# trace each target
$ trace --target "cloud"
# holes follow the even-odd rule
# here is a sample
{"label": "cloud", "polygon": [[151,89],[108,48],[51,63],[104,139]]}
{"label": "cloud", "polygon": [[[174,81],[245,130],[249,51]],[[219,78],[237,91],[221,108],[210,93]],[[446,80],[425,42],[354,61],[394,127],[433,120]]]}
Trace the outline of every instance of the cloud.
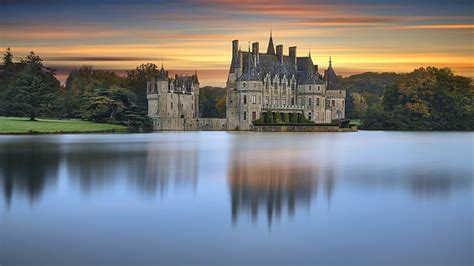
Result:
{"label": "cloud", "polygon": [[150,61],[157,60],[166,61],[175,60],[177,59],[167,58],[145,57],[131,57],[109,56],[73,56],[65,57],[52,56],[44,58],[46,61],[50,61],[54,62],[59,61],[63,61],[86,62],[115,62],[120,61],[124,62],[131,61]]}
{"label": "cloud", "polygon": [[328,18],[324,18],[311,20],[299,21],[294,24],[301,25],[350,25],[373,24],[383,24],[394,23],[402,21],[403,19],[399,17],[376,17],[371,16],[367,17],[346,17]]}
{"label": "cloud", "polygon": [[433,24],[431,25],[413,25],[401,26],[398,28],[403,29],[474,29],[474,24]]}

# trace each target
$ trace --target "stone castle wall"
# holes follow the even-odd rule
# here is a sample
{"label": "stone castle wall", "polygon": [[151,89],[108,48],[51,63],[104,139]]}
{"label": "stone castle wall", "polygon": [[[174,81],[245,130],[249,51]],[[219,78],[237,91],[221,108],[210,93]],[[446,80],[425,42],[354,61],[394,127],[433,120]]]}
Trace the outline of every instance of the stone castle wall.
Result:
{"label": "stone castle wall", "polygon": [[180,118],[158,118],[154,117],[156,118],[152,118],[153,122],[153,127],[155,131],[227,131],[227,119],[223,118],[201,118],[197,119],[193,118],[192,119]]}

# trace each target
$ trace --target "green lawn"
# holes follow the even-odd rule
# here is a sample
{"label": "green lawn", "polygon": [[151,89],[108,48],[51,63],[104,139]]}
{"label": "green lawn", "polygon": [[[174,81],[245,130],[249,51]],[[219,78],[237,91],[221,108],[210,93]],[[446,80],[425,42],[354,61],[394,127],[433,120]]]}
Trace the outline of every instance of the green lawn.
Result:
{"label": "green lawn", "polygon": [[126,132],[127,128],[125,126],[119,125],[100,123],[96,123],[78,120],[62,120],[38,119],[38,121],[29,121],[28,118],[8,117],[0,117],[0,134],[35,134],[58,133],[83,133],[106,132]]}

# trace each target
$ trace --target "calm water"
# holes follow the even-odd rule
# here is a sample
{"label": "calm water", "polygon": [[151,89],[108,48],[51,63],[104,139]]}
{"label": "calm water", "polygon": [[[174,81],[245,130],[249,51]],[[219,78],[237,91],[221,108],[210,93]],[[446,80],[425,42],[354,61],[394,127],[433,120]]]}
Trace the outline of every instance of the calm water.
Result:
{"label": "calm water", "polygon": [[438,133],[370,132],[327,134],[193,132],[121,135],[0,136],[0,265],[25,264],[199,264],[322,264],[473,265],[473,226],[474,200],[473,163],[474,133]]}

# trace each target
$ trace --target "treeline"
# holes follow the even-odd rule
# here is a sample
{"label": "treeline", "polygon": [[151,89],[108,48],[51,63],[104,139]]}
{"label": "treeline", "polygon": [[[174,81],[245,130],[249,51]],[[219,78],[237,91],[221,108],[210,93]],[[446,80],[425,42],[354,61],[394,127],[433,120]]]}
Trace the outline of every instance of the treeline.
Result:
{"label": "treeline", "polygon": [[439,69],[434,67],[418,68],[410,73],[405,74],[385,73],[365,73],[341,79],[347,90],[346,109],[346,117],[353,119],[360,119],[362,123],[360,129],[389,130],[474,130],[474,89],[470,78],[454,75],[452,71],[448,68]]}
{"label": "treeline", "polygon": [[129,71],[125,77],[121,77],[110,71],[100,70],[87,66],[74,70],[70,73],[64,86],[55,77],[55,70],[44,66],[41,58],[32,52],[24,58],[14,63],[12,52],[8,48],[3,57],[3,61],[0,67],[0,116],[25,116],[33,120],[39,117],[66,119],[81,119],[96,122],[103,122],[127,125],[131,131],[151,131],[152,123],[147,114],[146,85],[148,79],[158,74],[158,67],[153,64],[145,64],[138,66],[135,70]]}

